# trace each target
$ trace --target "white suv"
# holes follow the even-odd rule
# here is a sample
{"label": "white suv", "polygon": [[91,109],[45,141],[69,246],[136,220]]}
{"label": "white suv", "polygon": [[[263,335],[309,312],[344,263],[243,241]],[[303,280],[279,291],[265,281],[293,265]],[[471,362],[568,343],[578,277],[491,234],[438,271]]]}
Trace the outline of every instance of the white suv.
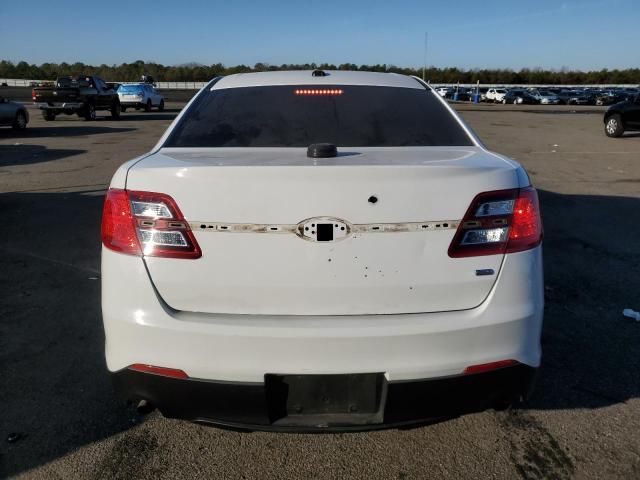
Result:
{"label": "white suv", "polygon": [[163,111],[165,106],[165,98],[157,91],[153,85],[143,83],[121,84],[117,91],[119,98],[122,112],[125,112],[129,106],[138,110],[143,108],[146,111],[151,111],[152,107],[157,107],[159,111]]}
{"label": "white suv", "polygon": [[487,101],[491,101],[497,103],[501,103],[507,93],[507,90],[502,88],[489,88],[486,94],[486,99]]}
{"label": "white suv", "polygon": [[157,407],[165,416],[249,429],[302,430],[363,429],[425,421],[509,404],[526,396],[541,358],[540,337],[543,313],[542,228],[536,192],[523,168],[515,161],[487,150],[437,93],[419,79],[395,74],[339,71],[243,73],[214,79],[193,98],[150,152],[123,164],[115,173],[105,200],[102,229],[102,302],[107,364],[122,397]]}

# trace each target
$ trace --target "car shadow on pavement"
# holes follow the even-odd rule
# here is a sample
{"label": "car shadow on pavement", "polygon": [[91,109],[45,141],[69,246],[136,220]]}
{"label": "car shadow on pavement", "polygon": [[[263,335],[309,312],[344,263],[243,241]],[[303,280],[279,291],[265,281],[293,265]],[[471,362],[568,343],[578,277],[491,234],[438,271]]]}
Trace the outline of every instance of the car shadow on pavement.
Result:
{"label": "car shadow on pavement", "polygon": [[0,129],[0,140],[5,139],[43,138],[54,137],[69,137],[88,136],[98,134],[104,134],[130,132],[136,130],[135,128],[126,127],[108,127],[89,125],[85,123],[74,124],[70,122],[63,125],[54,125],[42,127],[28,127],[23,130]]}
{"label": "car shadow on pavement", "polygon": [[[100,310],[100,220],[103,197],[101,191],[77,193],[12,193],[0,195],[0,220],[4,229],[0,239],[0,332],[0,403],[2,410],[0,417],[0,477],[15,475],[131,428],[142,419],[114,397],[104,359],[104,338]],[[590,409],[618,404],[640,396],[640,324],[621,316],[622,308],[640,309],[640,253],[636,245],[640,234],[640,222],[632,221],[640,210],[640,199],[608,196],[562,195],[541,190],[540,195],[545,224],[546,314],[543,336],[543,363],[536,391],[525,409]]]}
{"label": "car shadow on pavement", "polygon": [[545,231],[544,253],[546,309],[542,339],[543,357],[538,383],[528,407],[535,409],[597,408],[627,401],[640,395],[640,323],[621,315],[624,308],[640,309],[640,250],[637,245],[640,234],[640,223],[636,220],[640,211],[640,198],[587,195],[562,195],[545,191],[539,191]]}
{"label": "car shadow on pavement", "polygon": [[61,159],[79,154],[86,153],[86,150],[78,149],[51,149],[41,145],[19,144],[13,145],[0,145],[0,168],[17,165],[27,165],[37,163],[47,162]]}
{"label": "car shadow on pavement", "polygon": [[175,119],[179,112],[177,109],[173,114],[171,111],[166,110],[163,112],[157,112],[131,111],[129,110],[121,115],[120,121],[153,121],[162,120],[166,121]]}
{"label": "car shadow on pavement", "polygon": [[12,193],[0,195],[0,218],[3,223],[3,233],[0,237],[0,302],[0,376],[2,383],[0,390],[0,478],[6,478],[57,458],[82,446],[129,428],[137,420],[136,414],[114,398],[104,359],[104,338],[100,310],[100,218],[103,199],[102,191],[84,193]]}

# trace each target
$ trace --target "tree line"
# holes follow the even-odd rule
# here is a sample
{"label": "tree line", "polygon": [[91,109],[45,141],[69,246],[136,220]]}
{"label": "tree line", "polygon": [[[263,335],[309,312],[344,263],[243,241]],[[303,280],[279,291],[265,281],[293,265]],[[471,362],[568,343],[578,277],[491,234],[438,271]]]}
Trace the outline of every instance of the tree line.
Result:
{"label": "tree line", "polygon": [[[137,81],[144,74],[153,76],[155,81],[186,81],[203,82],[217,76],[238,73],[265,71],[323,69],[332,70],[355,70],[381,72],[392,72],[423,77],[422,68],[405,68],[387,64],[359,65],[348,63],[338,65],[323,63],[292,64],[272,65],[265,63],[257,63],[252,66],[244,65],[226,66],[221,63],[205,65],[195,63],[173,66],[167,66],[152,62],[137,61],[118,65],[87,65],[80,62],[72,63],[44,63],[40,65],[32,64],[23,61],[15,63],[3,59],[0,63],[0,78],[52,80],[59,76],[83,74],[99,76],[107,81]],[[640,84],[640,68],[586,71],[564,69],[552,70],[539,68],[514,70],[508,69],[480,69],[438,68],[431,66],[426,69],[424,77],[432,83],[464,83],[519,84]]]}

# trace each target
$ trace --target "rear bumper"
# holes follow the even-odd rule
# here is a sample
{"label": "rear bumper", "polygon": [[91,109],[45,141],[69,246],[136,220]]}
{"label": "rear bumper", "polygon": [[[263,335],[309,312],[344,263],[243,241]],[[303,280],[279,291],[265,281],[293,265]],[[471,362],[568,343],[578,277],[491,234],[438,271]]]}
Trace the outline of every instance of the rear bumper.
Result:
{"label": "rear bumper", "polygon": [[35,104],[39,109],[44,110],[74,110],[83,108],[84,103],[74,102],[51,103],[43,102],[36,102]]}
{"label": "rear bumper", "polygon": [[146,103],[142,101],[126,101],[120,100],[120,103],[122,107],[143,107],[147,104]]}
{"label": "rear bumper", "polygon": [[222,314],[207,314],[175,311],[165,304],[155,290],[141,258],[118,253],[102,248],[102,307],[106,341],[106,357],[108,370],[116,372],[138,363],[183,370],[191,378],[240,383],[263,383],[265,374],[353,374],[367,372],[383,372],[390,383],[460,375],[468,366],[509,359],[536,368],[541,360],[540,337],[543,317],[542,248],[506,255],[493,289],[481,306],[467,310],[418,314],[293,316]]}
{"label": "rear bumper", "polygon": [[506,402],[528,397],[533,385],[536,369],[525,365],[519,365],[485,373],[444,378],[387,383],[380,404],[380,416],[368,422],[362,422],[358,415],[319,415],[308,417],[287,411],[287,396],[280,395],[267,388],[265,383],[220,382],[191,379],[177,379],[125,369],[113,374],[113,382],[120,396],[131,401],[146,400],[159,409],[165,416],[226,427],[256,430],[291,431],[331,431],[364,430],[433,422],[502,405]]}

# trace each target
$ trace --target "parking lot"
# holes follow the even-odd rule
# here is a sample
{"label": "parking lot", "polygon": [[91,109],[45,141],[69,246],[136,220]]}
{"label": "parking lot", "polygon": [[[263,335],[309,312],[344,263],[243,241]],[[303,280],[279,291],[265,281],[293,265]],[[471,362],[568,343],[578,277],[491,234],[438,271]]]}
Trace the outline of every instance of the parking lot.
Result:
{"label": "parking lot", "polygon": [[474,414],[433,425],[355,434],[291,434],[241,433],[165,419],[156,412],[144,417],[114,399],[104,360],[104,340],[100,312],[100,217],[104,191],[118,165],[150,149],[185,103],[172,101],[163,113],[127,111],[118,122],[101,113],[95,123],[61,115],[55,122],[44,122],[38,111],[30,108],[31,122],[27,131],[0,130],[0,319],[0,477],[51,478],[374,478],[397,479],[430,478],[640,478],[640,324],[622,316],[623,308],[640,309],[640,133],[613,140],[603,135],[602,107],[467,104],[455,106],[488,147],[517,159],[526,167],[539,190],[545,226],[545,292],[547,304],[543,340],[544,357],[537,388],[531,401],[520,410]]}

